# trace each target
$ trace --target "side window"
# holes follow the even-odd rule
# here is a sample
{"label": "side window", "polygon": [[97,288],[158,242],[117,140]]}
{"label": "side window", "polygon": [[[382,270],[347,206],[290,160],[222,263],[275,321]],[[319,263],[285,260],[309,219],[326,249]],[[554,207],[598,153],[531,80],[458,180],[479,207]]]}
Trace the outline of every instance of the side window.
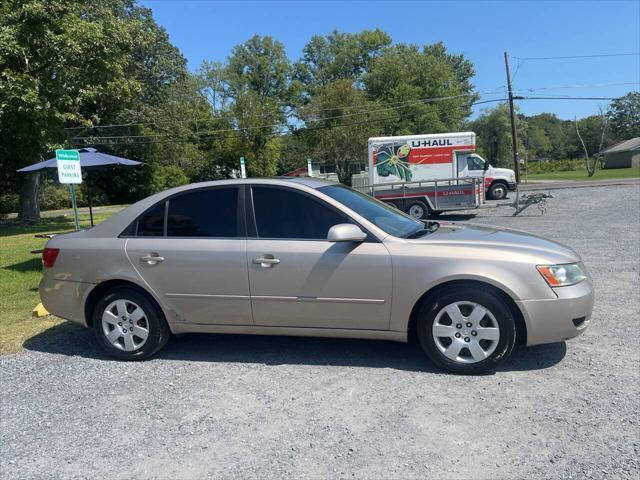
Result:
{"label": "side window", "polygon": [[468,158],[467,156],[468,168],[470,170],[483,170],[483,163],[478,157],[474,156],[469,156]]}
{"label": "side window", "polygon": [[232,238],[238,236],[238,187],[219,188],[195,191],[179,195],[169,199],[167,223],[167,237],[213,237]]}
{"label": "side window", "polygon": [[252,186],[254,208],[258,237],[265,238],[312,239],[326,239],[328,231],[333,225],[349,222],[348,218],[308,196],[291,190],[271,187]]}
{"label": "side window", "polygon": [[165,202],[161,202],[145,213],[137,220],[137,236],[152,237],[162,237],[164,233]]}

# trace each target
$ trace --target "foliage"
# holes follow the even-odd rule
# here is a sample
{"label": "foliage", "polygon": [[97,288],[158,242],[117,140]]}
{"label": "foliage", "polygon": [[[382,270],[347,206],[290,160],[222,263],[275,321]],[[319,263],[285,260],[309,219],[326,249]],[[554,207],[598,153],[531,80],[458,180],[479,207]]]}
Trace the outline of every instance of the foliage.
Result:
{"label": "foliage", "polygon": [[[502,167],[513,168],[513,157],[509,107],[507,103],[502,103],[492,109],[486,110],[474,121],[469,124],[468,128],[477,134],[478,151],[482,155],[495,166]],[[516,118],[519,135],[519,151],[523,152],[524,145],[522,139],[527,137],[527,123],[522,116],[517,115]]]}
{"label": "foliage", "polygon": [[[385,135],[398,135],[457,131],[471,112],[470,104],[477,98],[470,80],[474,74],[473,65],[462,55],[448,54],[443,43],[437,43],[433,45],[426,45],[421,49],[416,45],[399,44],[389,48],[371,62],[370,70],[364,75],[364,85],[370,99],[392,105],[387,112],[395,118],[388,124]],[[427,99],[455,97],[445,101],[431,102]]]}
{"label": "foliage", "polygon": [[640,137],[640,92],[631,92],[620,98],[612,101],[608,114],[610,125],[610,129],[613,136],[617,141],[622,141],[637,137]]}
{"label": "foliage", "polygon": [[[380,124],[375,120],[386,119],[378,113],[374,113],[380,108],[366,98],[366,93],[353,86],[350,79],[335,81],[326,85],[323,89],[313,96],[309,104],[300,110],[299,114],[308,129],[306,140],[313,158],[317,162],[333,164],[340,181],[344,183],[350,184],[351,172],[348,164],[359,161],[365,161],[367,154],[367,138],[375,134]],[[373,112],[366,115],[353,115],[357,112]]]}

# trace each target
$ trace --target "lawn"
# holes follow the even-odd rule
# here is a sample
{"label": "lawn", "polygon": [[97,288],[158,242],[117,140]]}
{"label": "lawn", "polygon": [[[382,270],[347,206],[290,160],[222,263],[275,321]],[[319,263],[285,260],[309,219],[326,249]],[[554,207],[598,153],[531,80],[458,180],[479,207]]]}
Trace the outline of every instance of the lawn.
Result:
{"label": "lawn", "polygon": [[[613,169],[597,170],[593,177],[588,177],[586,171],[587,170],[554,172],[539,174],[528,174],[528,181],[545,180],[610,180],[615,179],[638,178],[640,177],[640,168],[622,168],[620,169]],[[521,172],[522,176],[525,172]]]}
{"label": "lawn", "polygon": [[[0,354],[20,351],[25,340],[62,322],[59,318],[52,316],[38,318],[30,316],[33,309],[39,302],[38,286],[41,276],[42,264],[40,255],[30,253],[31,250],[42,249],[47,240],[33,237],[38,233],[58,233],[73,230],[73,217],[68,215],[49,218],[43,218],[42,222],[36,225],[19,227],[0,225]],[[99,213],[94,215],[94,220],[97,224],[108,217],[112,213]],[[80,227],[89,227],[89,215],[80,215]]]}

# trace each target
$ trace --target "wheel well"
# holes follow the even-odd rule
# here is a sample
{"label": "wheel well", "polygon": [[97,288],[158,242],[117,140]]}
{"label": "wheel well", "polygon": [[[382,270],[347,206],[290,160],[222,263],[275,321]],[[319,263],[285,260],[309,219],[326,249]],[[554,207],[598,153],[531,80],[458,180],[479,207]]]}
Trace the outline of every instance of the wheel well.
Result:
{"label": "wheel well", "polygon": [[411,312],[408,327],[408,338],[410,343],[417,343],[417,321],[420,308],[444,289],[474,285],[494,292],[507,304],[515,320],[516,332],[516,343],[526,345],[527,332],[523,314],[514,301],[506,292],[495,286],[481,281],[473,280],[456,280],[443,283],[432,288],[422,295],[415,304]]}
{"label": "wheel well", "polygon": [[503,184],[504,186],[508,186],[508,184],[506,180],[502,179],[496,179],[492,181],[489,188],[490,188],[494,185],[499,184]]}
{"label": "wheel well", "polygon": [[97,285],[90,293],[86,300],[84,310],[86,323],[88,327],[93,327],[93,311],[97,302],[108,292],[121,287],[126,287],[136,291],[145,296],[157,306],[160,313],[161,311],[155,300],[146,290],[134,283],[124,280],[108,280]]}

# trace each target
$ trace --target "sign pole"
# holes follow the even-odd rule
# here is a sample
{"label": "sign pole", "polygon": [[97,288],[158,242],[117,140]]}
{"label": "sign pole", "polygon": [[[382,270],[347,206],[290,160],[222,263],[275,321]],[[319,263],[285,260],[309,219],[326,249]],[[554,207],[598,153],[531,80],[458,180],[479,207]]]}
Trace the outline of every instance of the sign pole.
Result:
{"label": "sign pole", "polygon": [[74,222],[76,231],[80,229],[79,224],[75,189],[74,185],[82,183],[82,173],[81,168],[80,155],[78,150],[60,150],[56,150],[56,160],[58,172],[58,176],[60,183],[69,185],[71,199],[74,215]]}
{"label": "sign pole", "polygon": [[310,158],[308,158],[307,161],[308,176],[311,177],[313,177],[312,162]]}
{"label": "sign pole", "polygon": [[241,174],[241,178],[245,179],[246,177],[245,159],[243,155],[242,157],[241,155],[240,160]]}
{"label": "sign pole", "polygon": [[76,230],[80,230],[78,216],[76,199],[75,188],[74,184],[69,184],[71,198],[73,211],[74,213],[74,220],[75,228]]}

